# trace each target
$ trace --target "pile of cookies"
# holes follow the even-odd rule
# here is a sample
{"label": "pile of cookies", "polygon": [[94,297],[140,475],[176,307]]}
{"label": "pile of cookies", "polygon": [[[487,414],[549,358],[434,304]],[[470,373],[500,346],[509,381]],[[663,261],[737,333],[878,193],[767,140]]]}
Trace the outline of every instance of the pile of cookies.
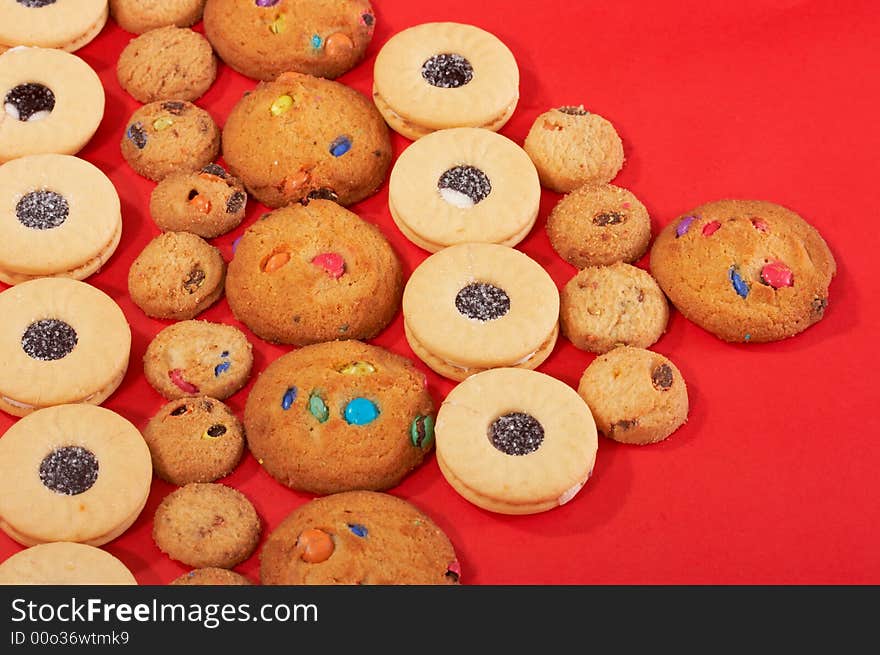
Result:
{"label": "pile of cookies", "polygon": [[[173,584],[251,584],[232,569],[259,550],[262,584],[456,584],[462,573],[452,544],[436,523],[410,503],[388,493],[435,451],[444,479],[466,500],[492,513],[529,514],[551,510],[574,499],[593,473],[600,436],[640,446],[664,440],[687,421],[688,385],[672,360],[649,349],[666,332],[671,302],[684,316],[728,342],[770,341],[795,335],[822,318],[836,265],[820,234],[792,211],[767,202],[727,200],[708,203],[674,220],[653,239],[649,212],[632,192],[611,183],[625,164],[623,143],[611,122],[577,104],[551,109],[537,116],[522,146],[498,133],[518,108],[519,70],[515,56],[499,38],[475,26],[451,22],[420,24],[393,35],[377,53],[371,99],[334,80],[361,62],[377,22],[369,1],[197,0],[163,3],[111,0],[108,9],[120,27],[135,34],[116,63],[120,86],[142,104],[119,130],[122,156],[135,172],[156,182],[148,208],[159,232],[128,269],[128,294],[146,316],[168,322],[148,345],[142,372],[166,402],[141,431],[98,405],[114,391],[128,365],[131,331],[114,302],[80,280],[101,267],[119,243],[119,198],[97,170],[72,156],[97,129],[66,104],[75,73],[103,112],[103,92],[61,51],[27,48],[0,56],[7,117],[0,125],[0,185],[0,279],[15,286],[0,294],[1,344],[10,355],[0,369],[0,409],[23,417],[0,441],[0,461],[20,462],[17,476],[0,476],[0,528],[28,548],[0,565],[0,581],[132,583],[124,565],[96,548],[126,531],[144,507],[153,474],[178,488],[163,499],[153,518],[153,541],[163,553],[192,569]],[[267,536],[251,499],[220,481],[238,467],[247,450],[278,484],[317,496],[294,511]],[[537,223],[542,188],[562,195],[545,224],[554,252],[579,270],[560,291],[543,266],[516,248]],[[408,277],[383,231],[348,208],[376,192],[388,180],[388,210],[402,236],[429,253]],[[218,60],[258,83],[235,104],[221,127],[198,102],[217,77]],[[437,407],[417,362],[370,343],[402,310],[405,339],[422,365],[458,384]],[[538,370],[561,338],[597,356],[584,371],[577,390]],[[296,346],[262,370],[249,392],[241,421],[223,401],[245,387],[254,372],[253,346],[247,332],[266,342]],[[240,228],[251,198],[271,210],[241,232],[229,263],[209,240]],[[224,296],[242,328],[197,319]],[[413,142],[393,161],[389,128]],[[51,49],[85,40],[95,24],[78,28]],[[77,564],[63,573],[45,563],[60,552]],[[107,2],[95,2],[95,21],[106,20]],[[651,249],[651,273],[635,264]],[[20,39],[0,29],[0,42],[19,45]],[[23,248],[41,252],[43,259],[19,256]],[[80,194],[84,179],[101,193]],[[189,28],[204,17],[204,35]]]}

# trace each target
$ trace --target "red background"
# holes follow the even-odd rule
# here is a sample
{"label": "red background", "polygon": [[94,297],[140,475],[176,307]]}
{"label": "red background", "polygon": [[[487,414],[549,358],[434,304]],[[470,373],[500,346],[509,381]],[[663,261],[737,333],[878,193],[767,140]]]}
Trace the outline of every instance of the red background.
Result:
{"label": "red background", "polygon": [[[448,533],[460,556],[464,584],[880,583],[880,494],[877,489],[880,440],[875,376],[880,368],[874,344],[879,310],[870,297],[875,280],[878,130],[880,9],[873,2],[785,1],[576,2],[556,0],[514,3],[507,0],[381,1],[376,3],[377,29],[365,62],[340,80],[369,94],[375,53],[394,32],[423,21],[450,20],[475,24],[498,35],[513,50],[521,71],[521,101],[502,133],[521,144],[535,116],[552,106],[581,104],[613,121],[623,139],[627,161],[615,183],[632,190],[650,210],[654,231],[699,203],[725,197],[768,199],[793,208],[820,230],[839,262],[825,319],[794,339],[767,345],[732,345],[720,342],[673,311],[666,335],[652,348],[669,356],[681,369],[690,388],[690,421],[664,443],[647,447],[622,446],[601,437],[594,477],[570,504],[538,516],[510,517],[483,512],[458,496],[441,476],[433,456],[392,492],[419,505]],[[121,246],[102,272],[88,280],[118,301],[133,326],[131,365],[121,389],[104,404],[142,427],[163,402],[142,376],[141,359],[148,342],[166,323],[146,318],[127,296],[126,277],[131,261],[158,231],[148,216],[148,198],[154,185],[134,174],[121,159],[118,146],[128,117],[138,105],[120,89],[115,77],[115,61],[130,37],[112,24],[79,54],[99,72],[107,91],[106,116],[92,143],[79,154],[108,173],[122,197],[124,228]],[[172,487],[156,479],[146,509],[128,532],[105,547],[129,566],[141,584],[164,584],[188,569],[164,556],[151,541],[152,514]],[[247,493],[265,522],[265,535],[308,497],[277,484],[248,456],[225,482]],[[407,242],[387,212],[387,183],[378,194],[352,209],[383,229],[410,271],[428,254]],[[558,196],[545,191],[537,226],[519,247],[546,267],[560,287],[576,272],[550,249],[543,224]],[[222,65],[216,84],[199,102],[221,125],[235,101],[255,84]],[[593,357],[561,340],[541,370],[574,386]],[[411,357],[399,316],[374,342]],[[265,210],[251,201],[244,225],[213,242],[231,259],[231,242]],[[289,348],[269,345],[248,333],[256,347],[255,373]],[[199,318],[237,324],[223,299]],[[453,384],[430,373],[430,387],[438,406]],[[0,533],[0,560],[21,548]],[[227,401],[240,415],[250,385]],[[237,569],[257,580],[257,554]],[[0,432],[12,425],[11,417],[0,414]],[[394,134],[397,154],[409,142]]]}

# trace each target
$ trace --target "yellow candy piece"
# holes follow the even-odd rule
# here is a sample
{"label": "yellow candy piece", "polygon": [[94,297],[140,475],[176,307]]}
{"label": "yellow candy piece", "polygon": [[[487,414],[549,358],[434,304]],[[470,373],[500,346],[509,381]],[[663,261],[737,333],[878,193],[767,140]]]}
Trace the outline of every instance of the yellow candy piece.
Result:
{"label": "yellow candy piece", "polygon": [[153,123],[154,130],[161,131],[173,125],[174,121],[169,117],[159,117]]}
{"label": "yellow candy piece", "polygon": [[348,364],[339,369],[338,372],[347,375],[368,375],[376,372],[375,366],[368,362],[361,361],[357,361]]}
{"label": "yellow candy piece", "polygon": [[282,95],[274,101],[270,109],[271,113],[276,116],[283,114],[290,109],[293,103],[292,97],[288,95]]}
{"label": "yellow candy piece", "polygon": [[285,32],[286,26],[284,15],[279,15],[269,26],[270,31],[275,34],[279,34]]}

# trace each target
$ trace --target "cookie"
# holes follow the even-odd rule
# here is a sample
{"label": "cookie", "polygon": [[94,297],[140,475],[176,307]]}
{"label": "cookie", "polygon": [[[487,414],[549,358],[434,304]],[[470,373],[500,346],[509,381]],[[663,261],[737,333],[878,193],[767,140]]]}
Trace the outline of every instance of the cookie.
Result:
{"label": "cookie", "polygon": [[0,56],[0,94],[3,98],[4,110],[0,115],[0,163],[26,155],[43,153],[76,154],[88,143],[96,131],[104,115],[105,94],[100,80],[94,70],[79,57],[60,50],[31,47],[9,49]]}
{"label": "cookie", "polygon": [[136,580],[129,569],[119,560],[108,552],[95,547],[77,543],[61,542],[55,542],[36,545],[16,553],[0,564],[0,585],[137,585]]}
{"label": "cookie", "polygon": [[577,268],[608,265],[618,262],[632,263],[641,258],[647,250],[651,237],[651,226],[649,214],[643,204],[629,190],[610,184],[587,184],[576,189],[561,199],[554,207],[547,220],[546,229],[551,245],[558,255]]}
{"label": "cookie", "polygon": [[437,459],[441,472],[453,488],[468,501],[486,510],[507,514],[531,514],[549,510],[572,500],[592,475],[598,444],[596,427],[589,408],[575,391],[562,382],[540,372],[511,368],[502,368],[479,373],[462,382],[449,393],[440,408],[435,429]]}
{"label": "cookie", "polygon": [[353,68],[362,58],[373,36],[375,17],[369,1],[364,0],[257,0],[248,3],[237,0],[208,0],[204,13],[205,32],[218,54],[227,65],[250,78],[271,81],[283,73],[290,71],[328,78],[336,78]]}
{"label": "cookie", "polygon": [[220,130],[208,112],[188,102],[180,100],[170,100],[146,104],[135,111],[129,120],[121,142],[122,155],[136,173],[157,182],[172,173],[183,170],[197,170],[213,162],[218,157],[220,146]]}
{"label": "cookie", "polygon": [[486,242],[514,246],[525,238],[535,223],[538,214],[541,190],[537,173],[530,159],[520,147],[504,136],[480,128],[455,128],[435,132],[410,145],[396,161],[390,175],[388,204],[393,219],[403,234],[417,245],[433,253],[447,246],[468,242]]}
{"label": "cookie", "polygon": [[596,358],[585,370],[579,383],[578,392],[589,406],[599,430],[606,436],[618,442],[643,445],[657,442],[666,438],[687,421],[689,405],[686,385],[678,368],[667,358],[657,353],[636,347],[622,346]]}
{"label": "cookie", "polygon": [[86,283],[62,278],[43,278],[22,283],[0,293],[0,389],[0,409],[15,416],[22,416],[42,407],[72,403],[100,404],[115,391],[122,381],[128,366],[131,343],[131,331],[125,316],[117,304],[103,292]]}
{"label": "cookie", "polygon": [[0,528],[16,541],[26,546],[53,541],[70,541],[99,546],[118,537],[135,521],[146,503],[152,477],[149,451],[139,431],[129,421],[109,410],[84,403],[45,408],[26,416],[10,427],[0,440]]}
{"label": "cookie", "polygon": [[219,250],[196,235],[183,232],[165,232],[149,242],[133,262],[129,270],[128,289],[133,302],[152,318],[179,320],[192,319],[217,301],[223,294],[226,271],[226,263]]}
{"label": "cookie", "polygon": [[227,569],[212,567],[205,568],[195,569],[178,577],[169,584],[174,585],[187,585],[191,586],[206,585],[239,586],[254,584],[248,578],[238,573]]}
{"label": "cookie", "polygon": [[373,101],[391,128],[409,139],[415,140],[435,130],[457,127],[480,127],[495,131],[501,129],[511,117],[519,100],[519,70],[513,54],[496,36],[475,26],[451,22],[436,22],[417,25],[397,33],[384,44],[377,56],[374,67]]}
{"label": "cookie", "polygon": [[122,88],[138,101],[144,103],[166,100],[194,101],[206,93],[216,79],[217,65],[211,45],[204,36],[188,28],[168,26],[151,30],[130,41],[120,54],[117,64],[117,78]]}
{"label": "cookie", "polygon": [[153,190],[150,200],[150,213],[157,226],[164,231],[184,231],[206,238],[214,238],[235,229],[245,217],[247,198],[246,191],[240,180],[229,174],[220,166],[212,163],[198,171],[188,172],[183,171],[172,173],[164,178]]}
{"label": "cookie", "polygon": [[153,538],[159,549],[170,557],[187,565],[198,568],[208,567],[231,568],[248,558],[254,551],[259,541],[261,530],[260,520],[251,502],[240,492],[232,488],[219,484],[192,483],[174,491],[164,498],[156,510],[153,527]]}
{"label": "cookie", "polygon": [[0,4],[0,43],[9,46],[33,46],[57,49],[73,52],[91,42],[102,30],[108,19],[108,0],[6,0]]}
{"label": "cookie", "polygon": [[223,128],[223,157],[230,170],[243,181],[249,192],[263,204],[275,208],[294,202],[318,198],[332,199],[346,206],[357,202],[374,193],[384,181],[392,156],[389,133],[384,121],[370,101],[355,90],[336,82],[289,72],[270,83],[261,83],[233,107]]}
{"label": "cookie", "polygon": [[244,449],[244,431],[240,422],[228,407],[218,400],[202,396],[173,401],[163,406],[144,428],[143,436],[150,450],[154,472],[165,481],[180,486],[195,482],[212,482],[231,473],[240,462]]}
{"label": "cookie", "polygon": [[324,585],[333,584],[410,585],[445,585],[458,583],[461,571],[453,546],[442,530],[425,514],[409,502],[388,494],[369,491],[352,491],[315,499],[297,508],[269,535],[260,555],[261,582],[265,585]]}
{"label": "cookie", "polygon": [[537,368],[552,352],[558,335],[559,295],[554,282],[539,264],[521,252],[501,245],[473,243],[449,247],[428,257],[413,272],[405,287],[402,303],[406,338],[414,353],[435,372],[454,380],[461,380],[482,370],[499,367]]}
{"label": "cookie", "polygon": [[175,25],[179,27],[187,27],[201,21],[205,0],[110,0],[109,5],[111,15],[115,21],[122,29],[135,34],[141,34],[150,30],[164,26]]}
{"label": "cookie", "polygon": [[226,293],[232,313],[257,335],[268,341],[303,345],[337,339],[369,339],[379,333],[393,318],[399,306],[402,287],[402,268],[397,256],[379,229],[331,201],[313,200],[306,206],[297,204],[274,211],[249,227],[241,238],[229,266]]}
{"label": "cookie", "polygon": [[84,160],[68,155],[46,154],[26,156],[0,165],[0,280],[8,284],[15,284],[39,277],[65,277],[81,280],[97,272],[116,250],[122,234],[122,224],[119,198],[113,185],[103,172]]}
{"label": "cookie", "polygon": [[584,268],[566,284],[560,295],[560,322],[563,335],[579,349],[595,353],[604,353],[620,345],[625,345],[646,348],[656,342],[666,330],[669,314],[666,297],[649,273],[632,265],[619,262],[608,266],[597,266]]}
{"label": "cookie", "polygon": [[426,385],[426,377],[408,359],[381,348],[356,341],[338,341],[307,346],[278,358],[259,377],[248,397],[244,418],[250,450],[259,463],[280,483],[295,489],[321,495],[357,489],[384,490],[393,487],[420,464],[433,447],[434,406]]}
{"label": "cookie", "polygon": [[829,285],[836,272],[835,259],[818,231],[792,210],[769,202],[745,200],[721,200],[702,205],[671,222],[659,234],[651,250],[651,271],[670,300],[685,317],[723,340],[733,342],[768,342],[794,336],[822,319],[828,304]]}
{"label": "cookie", "polygon": [[612,123],[600,115],[588,112],[581,106],[566,106],[550,110],[538,116],[530,129],[523,146],[536,166],[543,186],[558,193],[567,193],[584,184],[605,184],[614,179],[624,164],[624,152],[622,142]]}

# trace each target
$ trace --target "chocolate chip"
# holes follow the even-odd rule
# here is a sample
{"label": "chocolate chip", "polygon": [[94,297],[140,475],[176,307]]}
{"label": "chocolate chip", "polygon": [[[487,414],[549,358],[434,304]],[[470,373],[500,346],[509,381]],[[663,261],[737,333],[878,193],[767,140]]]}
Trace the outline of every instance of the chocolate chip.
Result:
{"label": "chocolate chip", "polygon": [[129,126],[126,132],[126,137],[139,149],[144,149],[147,144],[147,136],[142,123],[136,122]]}
{"label": "chocolate chip", "polygon": [[622,420],[615,423],[611,425],[610,430],[612,434],[616,432],[625,431],[629,430],[638,425],[638,419],[631,419],[629,420]]}
{"label": "chocolate chip", "polygon": [[510,299],[504,290],[491,284],[485,283],[471,283],[460,290],[455,299],[455,305],[458,311],[466,317],[484,322],[500,318],[507,314],[510,309]]}
{"label": "chocolate chip", "polygon": [[584,106],[563,106],[558,108],[557,107],[557,111],[569,115],[582,116],[590,113],[582,107]]}
{"label": "chocolate chip", "polygon": [[304,198],[299,201],[301,205],[307,206],[311,200],[316,199],[330,200],[335,202],[338,201],[338,196],[331,188],[321,187],[323,188],[316,189],[312,191]]}
{"label": "chocolate chip", "polygon": [[184,111],[186,106],[184,102],[176,101],[167,101],[162,104],[162,109],[169,112],[173,115],[177,116],[181,115]]}
{"label": "chocolate chip", "polygon": [[373,25],[375,20],[373,15],[368,13],[364,13],[363,15],[362,13],[362,19],[365,25],[369,26],[368,27]]}
{"label": "chocolate chip", "polygon": [[20,4],[26,7],[31,8],[41,8],[55,3],[57,0],[15,0]]}
{"label": "chocolate chip", "polygon": [[42,84],[34,83],[25,83],[12,88],[5,97],[4,103],[7,114],[20,121],[38,120],[45,117],[45,115],[53,111],[55,104],[55,97],[53,92]]}
{"label": "chocolate chip", "polygon": [[97,480],[99,467],[97,459],[93,453],[85,448],[74,446],[69,446],[56,449],[43,459],[39,468],[39,477],[44,486],[56,493],[67,495],[78,495],[90,489]]}
{"label": "chocolate chip", "polygon": [[616,225],[622,223],[626,220],[626,216],[618,212],[604,212],[596,215],[592,220],[595,225],[603,227],[610,225]]}
{"label": "chocolate chip", "polygon": [[491,183],[487,175],[481,170],[475,167],[467,165],[454,167],[447,170],[440,176],[438,183],[438,188],[446,201],[457,206],[471,206],[477,204],[490,195],[492,188]]}
{"label": "chocolate chip", "polygon": [[29,229],[44,230],[56,228],[63,224],[69,215],[69,206],[67,200],[60,194],[50,191],[36,191],[25,194],[16,204],[16,215],[20,223]]}
{"label": "chocolate chip", "polygon": [[42,361],[55,361],[63,358],[72,352],[78,343],[77,332],[66,322],[54,319],[43,319],[30,324],[23,334],[21,341],[22,348],[27,355],[34,359]]}
{"label": "chocolate chip", "polygon": [[235,191],[229,198],[226,205],[226,212],[232,214],[239,212],[244,206],[246,199],[245,195],[240,191]]}
{"label": "chocolate chip", "polygon": [[203,269],[196,264],[191,270],[187,278],[184,282],[183,285],[187,292],[191,294],[194,293],[201,286],[205,279],[206,275]]}
{"label": "chocolate chip", "polygon": [[170,416],[175,416],[175,417],[183,415],[187,412],[187,405],[183,405],[179,406],[170,412]]}
{"label": "chocolate chip", "polygon": [[445,574],[446,577],[450,579],[454,583],[458,583],[460,578],[459,574],[456,572],[451,570],[447,570]]}
{"label": "chocolate chip", "polygon": [[827,298],[820,298],[816,297],[812,302],[812,311],[817,314],[823,314],[828,304]]}
{"label": "chocolate chip", "polygon": [[191,201],[196,198],[199,194],[199,192],[195,189],[191,189],[189,192],[187,197],[188,201]]}
{"label": "chocolate chip", "polygon": [[200,172],[205,173],[219,177],[225,180],[228,175],[225,169],[221,166],[215,163],[210,163],[202,168]]}
{"label": "chocolate chip", "polygon": [[208,427],[207,434],[211,437],[216,438],[222,436],[227,432],[227,428],[221,424],[216,424]]}
{"label": "chocolate chip", "polygon": [[430,85],[441,88],[457,88],[468,84],[473,78],[473,68],[469,61],[460,55],[452,53],[444,53],[433,56],[423,63],[421,71],[422,76]]}
{"label": "chocolate chip", "polygon": [[212,412],[214,408],[214,401],[210,399],[206,399],[202,401],[202,407],[204,411],[208,412]]}
{"label": "chocolate chip", "polygon": [[673,385],[673,373],[671,368],[668,364],[662,363],[654,369],[651,376],[653,386],[659,390],[667,390]]}
{"label": "chocolate chip", "polygon": [[495,448],[506,454],[516,456],[525,455],[536,451],[541,445],[544,438],[544,429],[540,422],[528,413],[515,412],[502,415],[489,426],[489,440]]}

